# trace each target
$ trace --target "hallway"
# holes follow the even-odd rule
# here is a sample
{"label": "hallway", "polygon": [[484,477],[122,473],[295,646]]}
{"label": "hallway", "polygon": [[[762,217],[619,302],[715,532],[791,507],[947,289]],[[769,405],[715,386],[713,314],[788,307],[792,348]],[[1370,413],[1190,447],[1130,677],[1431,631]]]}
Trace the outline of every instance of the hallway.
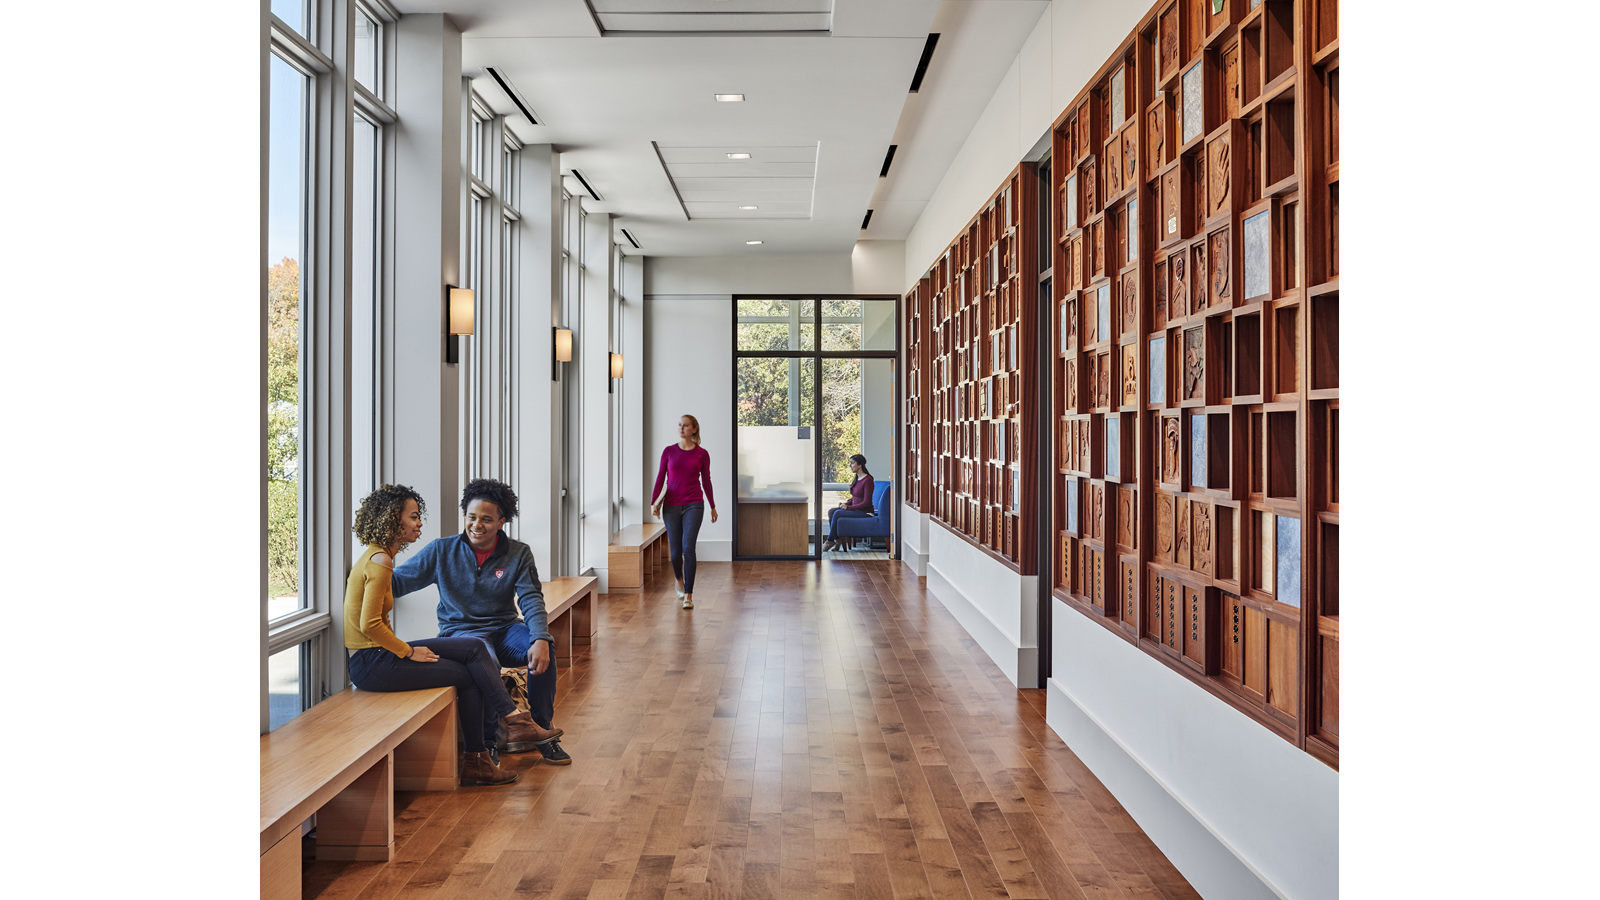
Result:
{"label": "hallway", "polygon": [[307,869],[307,898],[740,898],[1197,898],[1195,892],[1097,780],[1044,724],[1044,691],[1017,691],[922,584],[897,561],[702,563],[694,611],[679,610],[670,575],[658,573],[641,592],[600,596],[596,642],[562,675],[556,717],[575,762],[569,769],[528,764],[532,757],[507,757],[523,778],[512,787],[397,794],[396,853],[392,863],[314,863]]}

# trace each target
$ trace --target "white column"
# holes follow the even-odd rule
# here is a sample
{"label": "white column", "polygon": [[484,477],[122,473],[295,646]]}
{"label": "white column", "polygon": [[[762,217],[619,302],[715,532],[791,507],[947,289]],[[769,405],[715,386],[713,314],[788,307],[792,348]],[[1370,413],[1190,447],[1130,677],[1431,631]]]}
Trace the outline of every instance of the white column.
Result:
{"label": "white column", "polygon": [[[454,534],[459,528],[458,442],[459,438],[458,368],[445,363],[446,305],[445,284],[460,284],[462,92],[461,33],[444,14],[403,16],[398,23],[394,102],[399,118],[396,130],[394,220],[395,224],[394,359],[393,478],[423,494],[429,509],[423,540]],[[437,633],[433,592],[430,588],[397,604],[395,630],[404,637]]]}
{"label": "white column", "polygon": [[579,460],[580,544],[579,571],[592,570],[600,579],[600,589],[606,589],[607,550],[610,539],[610,505],[613,494],[611,479],[611,407],[613,396],[609,390],[609,358],[612,329],[610,301],[611,269],[611,215],[590,212],[585,220],[583,249],[585,270],[582,288],[582,331],[574,335],[582,350],[575,361],[581,370],[582,439]]}
{"label": "white column", "polygon": [[561,180],[558,155],[549,144],[527,145],[519,152],[521,195],[520,285],[518,323],[519,376],[513,400],[518,406],[518,431],[513,442],[520,482],[514,485],[519,497],[520,518],[515,535],[531,547],[542,577],[574,574],[557,570],[561,565],[554,555],[554,537],[559,528],[560,452],[564,439],[559,413],[559,383],[553,380],[553,327],[566,325],[561,316],[559,263],[561,251]]}
{"label": "white column", "polygon": [[625,256],[622,262],[621,351],[625,359],[625,378],[617,385],[623,408],[621,431],[617,439],[622,461],[622,482],[618,487],[621,509],[620,521],[623,526],[643,523],[650,504],[646,492],[653,485],[645,483],[644,396],[648,386],[643,376],[645,372],[645,307],[643,293],[644,259],[639,256]]}

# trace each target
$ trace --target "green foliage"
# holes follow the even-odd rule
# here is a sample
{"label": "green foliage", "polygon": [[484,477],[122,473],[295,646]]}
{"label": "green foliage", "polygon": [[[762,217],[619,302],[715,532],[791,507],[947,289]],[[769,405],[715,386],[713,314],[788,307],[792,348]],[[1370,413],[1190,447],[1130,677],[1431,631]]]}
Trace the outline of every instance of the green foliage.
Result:
{"label": "green foliage", "polygon": [[268,566],[269,596],[297,595],[299,588],[298,520],[299,516],[299,426],[300,272],[296,261],[287,257],[268,270],[267,410]]}

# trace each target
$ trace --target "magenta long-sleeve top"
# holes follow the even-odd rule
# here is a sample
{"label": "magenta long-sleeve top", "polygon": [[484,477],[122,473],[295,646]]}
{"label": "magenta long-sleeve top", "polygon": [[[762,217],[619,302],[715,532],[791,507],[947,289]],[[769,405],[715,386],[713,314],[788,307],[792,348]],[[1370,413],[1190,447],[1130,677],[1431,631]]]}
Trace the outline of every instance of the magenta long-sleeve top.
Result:
{"label": "magenta long-sleeve top", "polygon": [[863,474],[850,488],[851,499],[845,505],[846,509],[874,512],[873,501],[873,477],[869,474]]}
{"label": "magenta long-sleeve top", "polygon": [[709,453],[699,446],[687,451],[675,443],[666,447],[662,452],[652,497],[659,496],[664,480],[669,487],[662,501],[662,506],[680,506],[702,501],[701,488],[712,509],[716,508],[710,473]]}

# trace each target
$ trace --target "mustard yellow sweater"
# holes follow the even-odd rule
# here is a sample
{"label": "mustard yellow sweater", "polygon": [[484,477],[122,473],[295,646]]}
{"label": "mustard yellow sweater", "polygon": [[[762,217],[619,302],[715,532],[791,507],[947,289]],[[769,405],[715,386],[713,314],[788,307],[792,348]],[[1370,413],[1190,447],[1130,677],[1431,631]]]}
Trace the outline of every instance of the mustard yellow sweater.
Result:
{"label": "mustard yellow sweater", "polygon": [[344,605],[344,642],[347,649],[361,649],[381,647],[403,657],[411,652],[410,646],[396,637],[390,624],[389,614],[393,606],[393,597],[391,587],[392,569],[372,559],[375,554],[386,552],[384,548],[370,544],[350,569]]}

